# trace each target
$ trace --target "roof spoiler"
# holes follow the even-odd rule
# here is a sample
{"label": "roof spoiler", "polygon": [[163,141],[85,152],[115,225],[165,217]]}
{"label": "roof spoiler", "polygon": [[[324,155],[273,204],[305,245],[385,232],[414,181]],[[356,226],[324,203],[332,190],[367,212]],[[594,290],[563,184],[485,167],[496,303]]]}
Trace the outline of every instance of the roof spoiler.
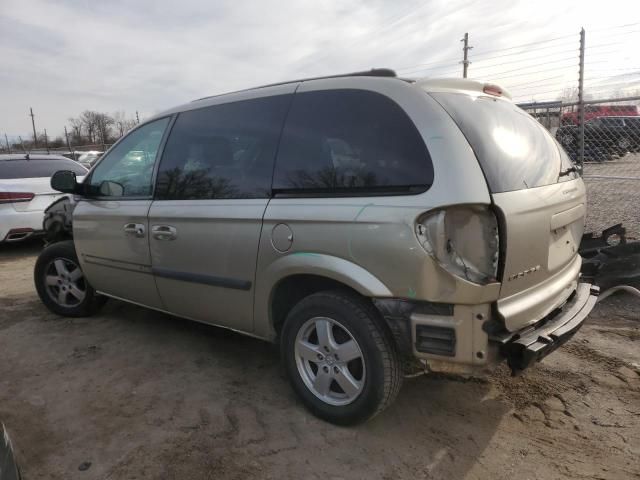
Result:
{"label": "roof spoiler", "polygon": [[455,78],[424,78],[416,80],[416,84],[422,88],[428,91],[453,90],[457,91],[464,90],[464,91],[481,93],[498,97],[503,97],[511,100],[512,96],[508,91],[495,83],[478,80]]}

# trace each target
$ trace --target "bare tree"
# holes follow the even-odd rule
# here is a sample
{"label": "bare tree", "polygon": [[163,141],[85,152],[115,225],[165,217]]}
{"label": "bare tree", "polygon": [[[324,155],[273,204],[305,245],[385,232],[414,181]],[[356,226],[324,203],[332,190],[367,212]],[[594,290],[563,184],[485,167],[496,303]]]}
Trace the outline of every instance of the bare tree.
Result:
{"label": "bare tree", "polygon": [[116,134],[120,137],[122,136],[136,125],[136,120],[133,118],[127,118],[124,111],[118,111],[113,114],[114,123]]}
{"label": "bare tree", "polygon": [[109,139],[111,126],[115,123],[113,118],[109,114],[98,112],[93,112],[97,132],[99,136],[102,144],[109,143]]}

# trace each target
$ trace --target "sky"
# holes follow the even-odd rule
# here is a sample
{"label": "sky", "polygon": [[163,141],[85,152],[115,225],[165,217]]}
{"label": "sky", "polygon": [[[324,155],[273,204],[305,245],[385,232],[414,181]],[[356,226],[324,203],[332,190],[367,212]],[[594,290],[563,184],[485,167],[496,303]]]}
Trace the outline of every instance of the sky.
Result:
{"label": "sky", "polygon": [[281,1],[273,0],[120,0],[100,1],[78,0],[0,0],[0,137],[31,136],[30,106],[34,109],[37,131],[47,130],[50,136],[60,135],[69,118],[87,109],[109,112],[124,111],[131,117],[137,110],[142,118],[197,98],[284,80],[370,69],[374,67],[389,67],[408,77],[461,76],[462,36],[468,31],[471,44],[469,76],[495,81],[509,89],[517,101],[556,99],[562,90],[577,86],[579,30],[585,27],[587,42],[585,84],[597,95],[628,93],[640,84],[640,0],[612,0],[609,4],[593,0],[428,0],[366,0]]}

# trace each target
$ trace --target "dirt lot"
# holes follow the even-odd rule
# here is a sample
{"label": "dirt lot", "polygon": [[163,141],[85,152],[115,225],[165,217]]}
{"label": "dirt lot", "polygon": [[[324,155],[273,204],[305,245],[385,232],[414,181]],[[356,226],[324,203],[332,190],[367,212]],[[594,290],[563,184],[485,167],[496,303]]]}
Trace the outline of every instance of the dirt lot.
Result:
{"label": "dirt lot", "polygon": [[[354,478],[411,479],[451,478],[532,479],[571,478],[640,479],[640,301],[624,296],[610,298],[598,306],[586,327],[564,348],[514,380],[501,368],[490,379],[466,381],[439,377],[422,377],[407,381],[393,407],[369,423],[355,428],[338,428],[315,419],[304,410],[284,380],[274,348],[256,340],[113,301],[95,318],[68,320],[49,314],[34,293],[31,276],[38,244],[0,249],[0,417],[12,435],[25,478],[84,479],[104,478],[229,479],[273,478],[344,479]],[[78,470],[83,461],[92,463],[86,471]]]}

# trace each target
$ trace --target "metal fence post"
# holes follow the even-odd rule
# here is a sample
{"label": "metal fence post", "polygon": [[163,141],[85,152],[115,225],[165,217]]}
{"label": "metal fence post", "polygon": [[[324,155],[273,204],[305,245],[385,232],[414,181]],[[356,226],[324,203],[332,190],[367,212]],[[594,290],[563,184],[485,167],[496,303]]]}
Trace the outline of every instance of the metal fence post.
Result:
{"label": "metal fence post", "polygon": [[578,138],[578,161],[581,172],[583,170],[585,148],[584,141],[584,69],[585,47],[585,31],[583,27],[580,32],[580,43],[579,66],[578,102],[579,133]]}

